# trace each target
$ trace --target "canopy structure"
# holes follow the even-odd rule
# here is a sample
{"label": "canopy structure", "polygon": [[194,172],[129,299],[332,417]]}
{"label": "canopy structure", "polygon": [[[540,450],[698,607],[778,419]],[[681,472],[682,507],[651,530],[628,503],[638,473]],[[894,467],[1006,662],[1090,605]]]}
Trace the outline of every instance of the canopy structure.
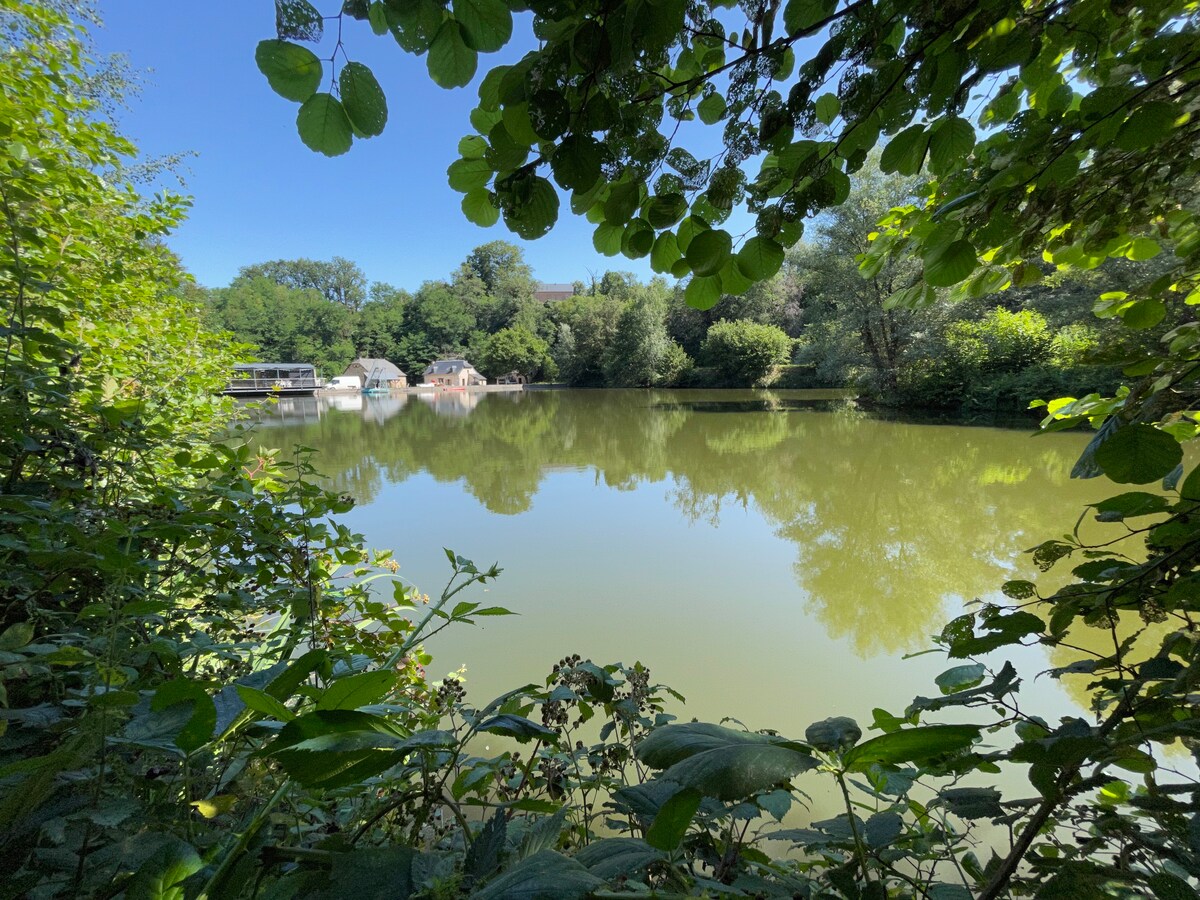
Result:
{"label": "canopy structure", "polygon": [[244,396],[279,394],[295,395],[300,394],[313,394],[320,384],[314,365],[302,363],[254,363],[235,366],[233,376],[223,393],[227,395]]}

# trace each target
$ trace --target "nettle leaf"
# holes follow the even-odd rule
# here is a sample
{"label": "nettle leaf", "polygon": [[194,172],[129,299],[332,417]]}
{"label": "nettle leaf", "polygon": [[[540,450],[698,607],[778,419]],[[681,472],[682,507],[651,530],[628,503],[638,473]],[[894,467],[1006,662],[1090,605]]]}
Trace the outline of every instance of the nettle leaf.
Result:
{"label": "nettle leaf", "polygon": [[430,46],[427,61],[428,72],[435,83],[444,88],[462,87],[468,84],[475,75],[478,59],[477,51],[466,43],[460,23],[454,20],[447,20],[441,25]]}
{"label": "nettle leaf", "polygon": [[386,98],[382,89],[369,68],[359,63],[351,62],[344,66],[339,75],[339,85],[343,107],[356,133],[361,137],[372,137],[381,134],[387,122],[388,114]]}
{"label": "nettle leaf", "polygon": [[871,739],[849,750],[843,757],[843,764],[847,771],[864,771],[874,764],[896,764],[910,762],[919,764],[962,751],[970,747],[979,736],[981,727],[970,725],[934,725],[900,730]]}
{"label": "nettle leaf", "polygon": [[709,276],[717,274],[729,259],[732,252],[732,237],[722,229],[712,229],[698,233],[689,243],[684,254],[696,275]]}
{"label": "nettle leaf", "polygon": [[1118,429],[1095,449],[1094,460],[1110,480],[1120,483],[1144,484],[1163,478],[1182,462],[1182,448],[1174,437],[1148,424],[1138,423]]}
{"label": "nettle leaf", "polygon": [[342,103],[328,93],[318,93],[309,98],[301,107],[297,116],[297,128],[303,143],[311,149],[330,157],[341,155],[350,149],[353,139],[351,124]]}
{"label": "nettle leaf", "polygon": [[305,102],[316,92],[323,74],[322,63],[310,49],[286,41],[271,39],[259,42],[255,54],[256,64],[268,81],[271,88],[286,99],[298,102]]}
{"label": "nettle leaf", "polygon": [[975,146],[976,138],[974,129],[968,120],[954,116],[940,118],[933,126],[929,143],[930,170],[935,174],[941,175],[949,172],[958,164],[965,160]]}
{"label": "nettle leaf", "polygon": [[784,248],[770,238],[756,236],[747,240],[736,256],[737,266],[745,276],[753,281],[762,281],[773,277],[782,266],[785,256]]}
{"label": "nettle leaf", "polygon": [[511,37],[513,28],[512,15],[509,9],[502,0],[454,0],[452,8],[455,19],[461,24],[465,40],[468,46],[479,52],[494,52],[503,47]]}

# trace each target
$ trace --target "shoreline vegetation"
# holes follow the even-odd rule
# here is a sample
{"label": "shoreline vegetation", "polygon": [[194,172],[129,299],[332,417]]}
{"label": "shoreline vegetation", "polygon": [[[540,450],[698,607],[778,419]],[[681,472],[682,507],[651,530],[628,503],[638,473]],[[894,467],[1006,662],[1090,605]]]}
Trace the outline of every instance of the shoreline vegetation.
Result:
{"label": "shoreline vegetation", "polygon": [[[466,357],[490,380],[515,370],[535,381],[578,387],[783,388],[791,389],[850,388],[872,406],[963,417],[1019,418],[1032,399],[1111,393],[1121,381],[1118,360],[1131,351],[1119,321],[1109,319],[1086,325],[1096,273],[1051,278],[1034,289],[984,295],[970,303],[943,301],[919,312],[884,309],[885,292],[858,277],[853,258],[867,247],[866,231],[834,247],[835,222],[818,233],[823,236],[790,252],[779,274],[737,297],[727,296],[703,313],[686,305],[683,288],[658,277],[644,283],[629,273],[610,272],[588,284],[575,282],[573,298],[546,302],[534,299],[537,283],[517,246],[498,240],[476,248],[448,281],[426,283],[414,293],[373,282],[351,261],[279,260],[245,267],[228,288],[189,288],[212,328],[229,331],[261,358],[313,361],[328,374],[338,374],[355,357],[386,358],[415,379],[436,358]],[[1144,264],[1111,265],[1113,276],[1129,282],[1152,271]],[[868,174],[849,202],[867,204],[880,178]],[[1138,335],[1138,345],[1152,346],[1167,329],[1165,325]],[[875,333],[889,334],[889,357],[879,356]],[[901,186],[890,185],[892,193],[874,203],[901,202]],[[870,298],[856,296],[856,280],[869,287]]]}
{"label": "shoreline vegetation", "polygon": [[[1197,896],[1200,879],[1200,469],[1184,469],[1182,444],[1200,432],[1190,401],[1200,350],[1200,222],[1196,217],[1198,72],[1195,5],[1101,3],[921,5],[787,0],[730,30],[702,3],[534,4],[539,47],[482,78],[479,106],[450,174],[470,217],[535,239],[553,226],[562,196],[597,221],[597,244],[690,279],[683,291],[614,274],[553,309],[528,304],[523,266],[502,243],[482,246],[456,275],[407,295],[384,287],[325,295],[291,262],[252,267],[230,288],[200,292],[163,242],[183,218],[184,198],[138,192],[135,149],[103,114],[122,89],[121,76],[97,78],[70,3],[9,0],[0,8],[0,292],[4,305],[0,417],[0,840],[7,866],[0,897],[186,900],[383,897],[494,900],[711,897],[969,900]],[[1107,533],[1095,542],[1075,531],[1037,544],[1030,556],[1048,582],[1006,581],[1001,603],[975,605],[932,638],[948,667],[904,709],[850,710],[790,735],[676,718],[682,699],[645,667],[562,656],[544,679],[487,701],[427,672],[439,632],[514,611],[487,604],[482,589],[501,573],[446,549],[447,583],[429,594],[401,579],[397,562],[340,522],[352,499],[320,488],[311,451],[228,439],[232,402],[214,395],[249,349],[228,332],[270,354],[331,365],[358,352],[391,358],[409,371],[450,348],[502,369],[556,368],[572,385],[674,385],[701,360],[731,382],[759,382],[796,352],[824,378],[841,372],[889,397],[984,408],[1070,384],[1084,362],[1119,365],[1130,387],[1050,403],[1045,426],[1097,429],[1074,474],[1107,477],[1119,492],[1085,510]],[[347,2],[325,17],[307,0],[277,0],[276,31],[255,57],[272,88],[297,105],[300,138],[330,156],[385,128],[383,88],[342,49],[342,28],[423,54],[438,85],[461,86],[512,36],[513,12],[502,0]],[[1089,710],[1051,720],[1026,705],[1014,662],[1028,647],[1077,648],[1083,657],[1041,675],[1086,678]],[[662,121],[697,119],[725,127],[721,165],[700,161],[659,132]],[[923,181],[869,203],[872,149],[885,139],[878,169]],[[325,63],[308,48],[337,20],[336,96],[320,92]],[[756,216],[755,234],[738,249],[720,223],[743,200]],[[808,789],[834,791],[846,811],[817,822],[803,817]],[[838,217],[849,209],[882,224],[855,261],[864,230]],[[1016,790],[994,788],[999,772],[1018,773]],[[802,37],[821,45],[801,61]]]}

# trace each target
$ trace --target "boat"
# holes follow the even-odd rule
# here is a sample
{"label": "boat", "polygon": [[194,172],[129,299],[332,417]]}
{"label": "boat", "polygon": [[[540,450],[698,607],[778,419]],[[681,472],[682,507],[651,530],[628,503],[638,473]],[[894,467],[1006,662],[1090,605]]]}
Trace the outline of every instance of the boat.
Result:
{"label": "boat", "polygon": [[313,365],[301,363],[265,363],[236,364],[232,378],[222,393],[229,396],[308,395],[313,395],[322,384]]}
{"label": "boat", "polygon": [[391,393],[391,388],[389,384],[385,384],[383,377],[383,370],[379,367],[375,367],[367,378],[363,386],[362,391],[363,395],[386,395]]}

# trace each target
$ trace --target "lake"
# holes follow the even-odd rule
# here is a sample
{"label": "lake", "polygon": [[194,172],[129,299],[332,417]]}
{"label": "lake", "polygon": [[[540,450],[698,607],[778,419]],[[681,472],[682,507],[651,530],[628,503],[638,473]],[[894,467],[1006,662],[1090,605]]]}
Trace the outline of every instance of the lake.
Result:
{"label": "lake", "polygon": [[[656,679],[688,697],[680,717],[716,721],[726,716],[800,738],[809,722],[844,714],[867,726],[874,706],[898,713],[917,695],[938,691],[932,679],[950,665],[940,654],[901,658],[931,646],[930,636],[974,599],[999,599],[1003,581],[1039,575],[1023,549],[1073,529],[1085,504],[1114,492],[1110,483],[1068,478],[1088,435],[890,421],[802,392],[604,390],[289,398],[264,415],[257,438],[270,447],[312,446],[332,486],[353,496],[359,505],[343,519],[373,546],[394,548],[402,575],[436,597],[449,574],[443,546],[484,566],[497,561],[504,570],[498,582],[468,598],[505,606],[520,614],[444,631],[428,648],[436,658],[429,674],[437,678],[465,664],[469,697],[480,704],[509,688],[544,678],[557,659],[574,652],[599,663],[643,661]],[[1033,674],[1068,660],[1058,652],[1033,647],[1014,660],[1026,678],[1021,705],[1046,717],[1084,713],[1082,684],[1063,684]]]}

